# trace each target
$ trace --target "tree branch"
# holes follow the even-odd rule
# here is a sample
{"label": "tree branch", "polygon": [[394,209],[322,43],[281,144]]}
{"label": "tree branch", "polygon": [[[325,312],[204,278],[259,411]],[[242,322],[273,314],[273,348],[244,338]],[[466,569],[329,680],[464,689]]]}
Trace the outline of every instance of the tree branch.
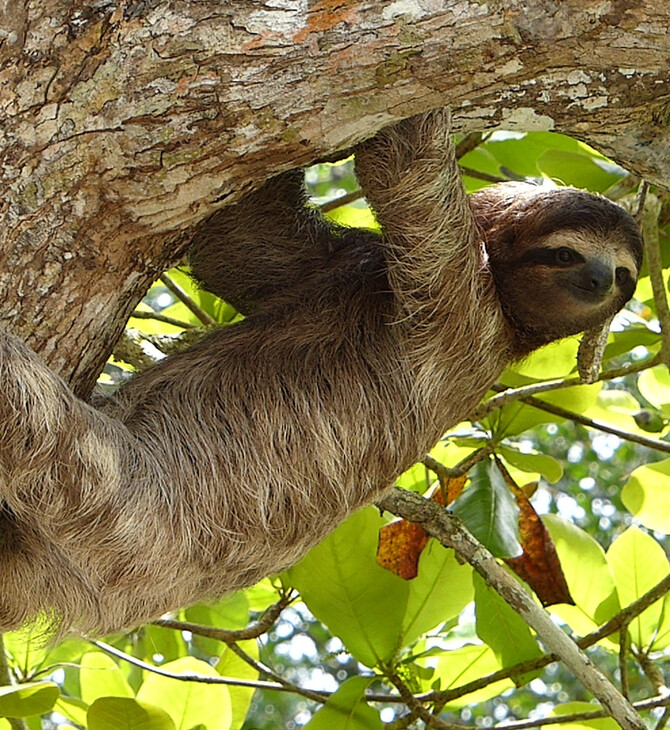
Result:
{"label": "tree branch", "polygon": [[549,616],[483,546],[477,542],[455,517],[435,503],[408,491],[395,489],[380,501],[380,506],[387,511],[421,525],[426,531],[444,545],[453,549],[463,558],[497,591],[537,634],[541,641],[551,650],[558,655],[575,676],[599,701],[611,716],[626,730],[643,730],[646,726],[630,704],[569,637],[556,626]]}

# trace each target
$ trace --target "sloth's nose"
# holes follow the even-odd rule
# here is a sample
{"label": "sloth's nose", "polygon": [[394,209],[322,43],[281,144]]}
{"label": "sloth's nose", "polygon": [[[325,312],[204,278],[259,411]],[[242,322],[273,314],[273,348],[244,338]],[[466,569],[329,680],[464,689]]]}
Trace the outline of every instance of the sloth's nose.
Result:
{"label": "sloth's nose", "polygon": [[592,261],[583,266],[580,276],[580,285],[587,291],[597,296],[603,296],[611,290],[614,280],[614,273],[610,266],[598,261]]}

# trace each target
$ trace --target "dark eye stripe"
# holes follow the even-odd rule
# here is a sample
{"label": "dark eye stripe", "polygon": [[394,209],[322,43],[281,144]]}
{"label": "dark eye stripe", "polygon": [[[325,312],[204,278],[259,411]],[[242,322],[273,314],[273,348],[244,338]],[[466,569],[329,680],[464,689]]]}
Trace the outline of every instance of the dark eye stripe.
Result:
{"label": "dark eye stripe", "polygon": [[[556,258],[558,249],[549,247],[537,247],[526,252],[518,259],[514,263],[519,266],[541,265],[553,267],[560,266],[557,262]],[[573,258],[572,263],[575,264],[583,263],[585,260],[583,256],[570,248]]]}

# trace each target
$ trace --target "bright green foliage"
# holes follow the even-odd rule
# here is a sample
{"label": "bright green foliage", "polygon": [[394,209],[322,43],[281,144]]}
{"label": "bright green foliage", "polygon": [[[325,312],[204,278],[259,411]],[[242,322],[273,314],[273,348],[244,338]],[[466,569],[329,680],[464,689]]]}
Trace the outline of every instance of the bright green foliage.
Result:
{"label": "bright green foliage", "polygon": [[58,688],[53,682],[35,682],[33,683],[26,683],[16,687],[0,687],[0,717],[6,717],[19,718],[42,714],[49,711],[53,706],[60,693]]}

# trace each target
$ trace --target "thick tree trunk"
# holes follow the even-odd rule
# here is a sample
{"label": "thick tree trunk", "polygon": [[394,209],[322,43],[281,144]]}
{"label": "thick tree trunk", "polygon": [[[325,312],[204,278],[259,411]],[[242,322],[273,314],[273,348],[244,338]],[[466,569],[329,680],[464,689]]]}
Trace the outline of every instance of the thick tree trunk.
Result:
{"label": "thick tree trunk", "polygon": [[501,126],[508,129],[561,131],[586,140],[632,170],[660,184],[670,182],[670,82],[670,7],[665,0],[599,0],[460,2],[453,0],[267,0],[187,1],[121,0],[93,4],[60,0],[6,0],[0,16],[0,324],[21,335],[82,393],[88,393],[126,318],[151,281],[184,253],[193,225],[251,185],[276,172],[351,146],[393,120],[446,104],[453,105],[456,130]]}

